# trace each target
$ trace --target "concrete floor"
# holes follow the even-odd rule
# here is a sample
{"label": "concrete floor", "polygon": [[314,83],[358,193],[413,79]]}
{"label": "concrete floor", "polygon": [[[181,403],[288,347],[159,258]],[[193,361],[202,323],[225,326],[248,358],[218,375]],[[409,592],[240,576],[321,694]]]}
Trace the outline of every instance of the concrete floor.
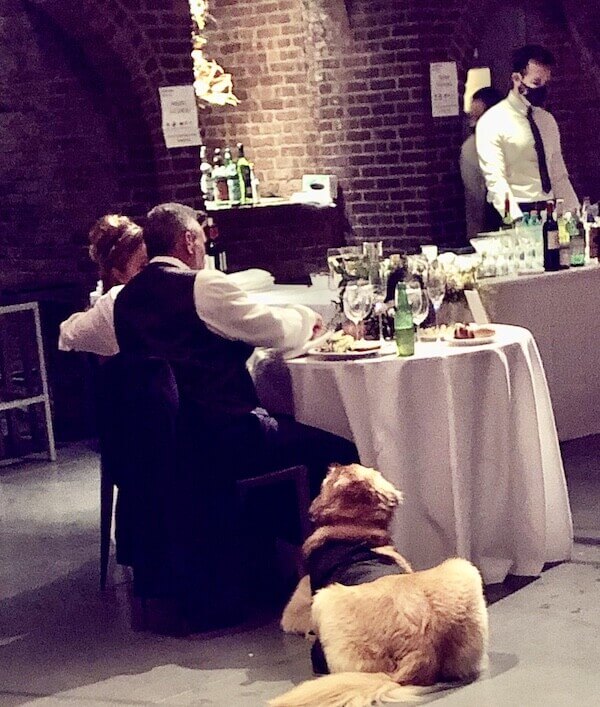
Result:
{"label": "concrete floor", "polygon": [[[174,639],[131,629],[129,579],[122,569],[112,566],[108,589],[102,594],[98,587],[98,464],[96,455],[84,444],[59,450],[59,463],[32,463],[0,468],[0,705],[87,706],[122,705],[211,705],[217,707],[256,707],[296,683],[311,676],[307,644],[300,638],[281,634],[274,611],[256,617],[238,630]],[[567,443],[563,448],[578,539],[573,561],[547,570],[541,578],[512,593],[509,585],[490,593],[490,612],[491,628],[490,671],[474,684],[430,697],[427,701],[464,707],[600,706],[600,611],[600,437]]]}

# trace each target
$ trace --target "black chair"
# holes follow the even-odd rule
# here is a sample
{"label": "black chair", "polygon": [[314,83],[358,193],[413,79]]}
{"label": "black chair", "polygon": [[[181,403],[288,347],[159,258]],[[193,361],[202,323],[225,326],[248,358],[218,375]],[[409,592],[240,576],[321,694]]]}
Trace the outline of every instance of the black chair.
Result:
{"label": "black chair", "polygon": [[[200,541],[193,496],[190,500],[190,462],[196,462],[191,473],[197,474],[198,455],[194,456],[194,449],[202,449],[202,441],[190,433],[189,419],[184,419],[173,371],[168,363],[160,359],[135,357],[119,354],[102,365],[99,378],[99,423],[101,459],[100,556],[100,585],[103,590],[106,584],[113,512],[114,486],[118,488],[116,515],[117,562],[133,566],[135,594],[142,597],[187,592],[200,574],[189,565],[203,563],[197,552]],[[294,484],[301,538],[306,538],[310,532],[308,470],[303,466],[296,466],[236,482],[239,494],[244,501],[252,489],[285,482]],[[299,548],[294,559],[298,573],[303,573]]]}

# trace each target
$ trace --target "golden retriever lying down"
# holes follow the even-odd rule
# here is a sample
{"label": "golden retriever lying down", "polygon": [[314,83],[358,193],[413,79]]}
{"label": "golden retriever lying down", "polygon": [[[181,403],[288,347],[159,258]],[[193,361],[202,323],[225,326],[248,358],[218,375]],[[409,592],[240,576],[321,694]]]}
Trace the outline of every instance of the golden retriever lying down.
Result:
{"label": "golden retriever lying down", "polygon": [[408,563],[391,545],[388,529],[394,510],[402,499],[401,493],[376,470],[355,465],[331,467],[310,510],[316,529],[303,546],[314,594],[311,607],[310,586],[307,576],[302,579],[283,614],[281,627],[288,632],[308,633],[312,628],[320,642],[325,665],[320,671],[333,673],[304,683],[268,703],[272,707],[365,707],[383,702],[416,701],[439,681],[468,681],[476,678],[485,665],[488,630],[487,612],[479,572],[470,562],[455,557],[429,570],[413,573]]}

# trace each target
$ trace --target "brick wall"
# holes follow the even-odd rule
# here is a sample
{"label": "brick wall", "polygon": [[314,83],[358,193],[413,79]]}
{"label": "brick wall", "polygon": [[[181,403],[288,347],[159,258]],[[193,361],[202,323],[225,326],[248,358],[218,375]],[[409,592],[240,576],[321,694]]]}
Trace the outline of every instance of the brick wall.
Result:
{"label": "brick wall", "polygon": [[178,200],[197,204],[197,149],[166,151],[160,129],[158,86],[189,82],[191,67],[189,40],[189,11],[187,0],[31,0],[27,3],[7,0],[0,6],[1,57],[3,70],[0,74],[0,146],[3,156],[0,167],[0,289],[25,288],[47,283],[74,282],[85,292],[96,276],[87,256],[87,233],[94,220],[108,211],[120,211],[138,218],[159,200]]}
{"label": "brick wall", "polygon": [[[477,0],[409,0],[212,0],[207,53],[234,74],[235,91],[243,102],[236,108],[202,110],[201,121],[209,146],[243,141],[262,181],[263,192],[287,196],[300,187],[300,176],[307,171],[332,172],[339,176],[352,240],[383,238],[389,251],[427,241],[460,244],[463,237],[463,209],[457,157],[464,130],[461,118],[434,119],[430,116],[429,61],[456,60],[462,82],[480,29],[496,3]],[[86,234],[93,220],[109,210],[120,210],[137,218],[159,200],[174,199],[198,205],[197,149],[165,150],[160,127],[158,87],[191,81],[188,2],[179,0],[5,0],[0,8],[0,56],[3,68],[0,78],[0,288],[48,282],[74,282],[86,290],[95,276],[86,254]],[[600,154],[599,120],[593,106],[598,99],[599,11],[594,0],[533,0],[526,4],[528,41],[542,41],[555,50],[559,61],[550,102],[562,129],[565,156],[579,194],[600,198],[596,175]],[[318,233],[305,245],[290,244],[290,260],[318,247]],[[263,252],[265,234],[255,233]]]}

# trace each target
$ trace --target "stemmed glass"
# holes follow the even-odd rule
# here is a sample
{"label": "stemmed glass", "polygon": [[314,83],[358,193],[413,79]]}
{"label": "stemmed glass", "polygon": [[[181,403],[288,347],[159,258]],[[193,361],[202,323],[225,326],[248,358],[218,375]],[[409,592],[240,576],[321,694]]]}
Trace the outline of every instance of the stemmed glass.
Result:
{"label": "stemmed glass", "polygon": [[428,296],[432,303],[434,308],[435,315],[436,337],[439,338],[439,311],[445,295],[446,287],[446,275],[439,261],[435,260],[430,264],[425,276],[425,284]]}
{"label": "stemmed glass", "polygon": [[426,291],[421,287],[421,284],[418,280],[414,279],[407,282],[406,287],[407,299],[412,313],[412,317],[417,329],[417,340],[418,338],[418,331],[419,327],[427,317],[429,310],[429,299]]}
{"label": "stemmed glass", "polygon": [[375,310],[378,317],[379,331],[379,338],[381,347],[384,342],[382,319],[383,313],[385,310],[384,304],[387,292],[388,275],[388,271],[385,263],[378,261],[372,261],[369,267],[369,281],[372,287],[373,293],[373,302]]}
{"label": "stemmed glass", "polygon": [[356,339],[360,340],[362,336],[360,324],[366,316],[371,308],[373,303],[373,286],[367,282],[361,281],[347,283],[343,297],[343,307],[344,315],[355,325],[356,331]]}

